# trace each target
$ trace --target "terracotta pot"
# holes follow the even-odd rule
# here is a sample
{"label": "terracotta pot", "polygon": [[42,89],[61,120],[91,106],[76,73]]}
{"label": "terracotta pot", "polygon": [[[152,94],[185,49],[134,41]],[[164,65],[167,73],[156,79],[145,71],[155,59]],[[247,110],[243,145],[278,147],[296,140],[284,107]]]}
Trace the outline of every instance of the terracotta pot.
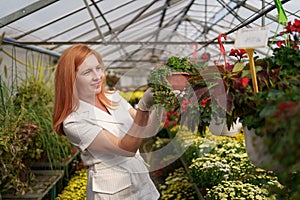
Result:
{"label": "terracotta pot", "polygon": [[267,146],[265,144],[265,137],[256,135],[254,129],[249,130],[246,126],[244,129],[244,134],[246,149],[249,158],[252,163],[256,166],[263,169],[273,171],[277,171],[279,172],[284,170],[283,166],[280,165],[280,161],[277,160],[269,150]]}
{"label": "terracotta pot", "polygon": [[189,83],[188,81],[190,77],[190,75],[188,73],[184,72],[172,72],[172,74],[171,76],[167,76],[167,79],[170,84],[171,84],[173,89],[176,90],[183,90],[187,87]]}

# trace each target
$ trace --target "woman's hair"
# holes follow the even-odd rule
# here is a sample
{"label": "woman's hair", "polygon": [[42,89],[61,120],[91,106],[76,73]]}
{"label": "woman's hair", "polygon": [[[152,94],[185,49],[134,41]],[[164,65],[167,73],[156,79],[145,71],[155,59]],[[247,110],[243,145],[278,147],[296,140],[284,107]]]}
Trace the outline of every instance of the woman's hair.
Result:
{"label": "woman's hair", "polygon": [[[100,64],[104,69],[104,64],[101,55],[87,46],[83,44],[77,44],[72,46],[65,50],[59,59],[55,75],[55,97],[54,101],[53,122],[53,127],[56,132],[61,135],[65,134],[62,127],[62,124],[69,114],[76,110],[79,106],[79,100],[78,93],[75,86],[76,72],[78,68],[90,54],[94,54]],[[118,104],[115,102],[113,102],[106,97],[105,93],[110,93],[106,88],[106,75],[102,78],[101,92],[97,95],[99,100],[106,106],[110,108]]]}

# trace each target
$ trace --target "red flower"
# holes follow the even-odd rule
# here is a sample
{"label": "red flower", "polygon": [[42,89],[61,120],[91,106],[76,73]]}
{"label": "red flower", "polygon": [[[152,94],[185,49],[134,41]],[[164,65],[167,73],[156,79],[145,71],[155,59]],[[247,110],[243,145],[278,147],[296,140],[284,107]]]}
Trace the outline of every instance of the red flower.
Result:
{"label": "red flower", "polygon": [[300,20],[296,19],[295,18],[294,23],[291,27],[291,31],[298,32],[300,33]]}
{"label": "red flower", "polygon": [[203,99],[201,102],[200,107],[205,107],[207,103],[207,102],[211,100],[211,98],[205,98],[207,99]]}
{"label": "red flower", "polygon": [[300,102],[287,101],[289,102],[284,102],[279,105],[278,107],[279,111],[278,109],[274,114],[274,116],[280,118],[284,120],[289,120],[294,117],[294,116],[298,109],[299,103]]}
{"label": "red flower", "polygon": [[241,78],[240,83],[242,87],[246,87],[247,86],[249,82],[249,78],[247,77],[243,77],[245,78]]}
{"label": "red flower", "polygon": [[289,102],[285,102],[280,104],[279,106],[279,110],[282,111],[288,110],[292,110],[296,109],[299,103],[298,102],[294,102],[290,101]]}
{"label": "red flower", "polygon": [[235,57],[240,61],[243,59],[241,58],[246,58],[248,57],[247,53],[245,49],[231,49],[231,52],[230,50],[229,56],[233,56]]}

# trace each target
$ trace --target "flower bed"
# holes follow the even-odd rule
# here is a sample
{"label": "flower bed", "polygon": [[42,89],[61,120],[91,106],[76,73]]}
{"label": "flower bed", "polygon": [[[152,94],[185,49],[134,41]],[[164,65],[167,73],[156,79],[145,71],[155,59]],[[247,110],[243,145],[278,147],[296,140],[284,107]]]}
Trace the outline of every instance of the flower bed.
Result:
{"label": "flower bed", "polygon": [[[181,199],[190,199],[182,193],[182,189],[176,190],[175,188],[185,187],[186,190],[190,190],[193,182],[197,187],[204,199],[223,199],[226,195],[226,199],[239,199],[244,197],[255,199],[275,199],[277,195],[273,192],[275,187],[278,192],[283,187],[278,181],[276,174],[270,171],[266,171],[256,167],[249,160],[246,152],[242,133],[239,133],[236,137],[214,136],[210,133],[208,131],[206,137],[195,136],[192,144],[188,149],[183,156],[183,159],[188,166],[188,170],[180,173],[176,173],[178,176],[174,173],[170,173],[165,180],[165,183],[160,184],[160,189],[163,197],[168,197],[172,196],[172,198],[162,198],[165,199],[177,199],[173,197],[181,197]],[[184,180],[183,183],[188,179],[189,184],[182,185],[178,186],[178,180]],[[190,139],[189,135],[187,139],[185,135],[182,140]],[[190,194],[195,194],[195,192]]]}
{"label": "flower bed", "polygon": [[[243,133],[239,133],[238,135],[233,137],[223,136],[215,136],[208,132],[205,137],[183,133],[180,137],[184,141],[189,141],[184,143],[186,146],[188,142],[190,146],[182,157],[182,159],[188,167],[188,171],[179,165],[177,161],[163,168],[150,173],[157,186],[161,194],[161,199],[197,199],[197,192],[200,192],[204,199],[244,199],[277,199],[294,195],[295,194],[286,194],[282,193],[285,187],[279,182],[278,178],[274,172],[261,169],[253,165],[248,158],[245,148]],[[71,199],[73,200],[85,198],[85,189],[87,182],[86,169],[82,169],[77,171],[63,191],[55,200],[66,199]],[[154,143],[159,149],[163,146],[161,138],[157,138],[158,142]],[[158,175],[164,179],[157,180],[154,175]],[[198,191],[195,190],[195,184],[198,189]]]}

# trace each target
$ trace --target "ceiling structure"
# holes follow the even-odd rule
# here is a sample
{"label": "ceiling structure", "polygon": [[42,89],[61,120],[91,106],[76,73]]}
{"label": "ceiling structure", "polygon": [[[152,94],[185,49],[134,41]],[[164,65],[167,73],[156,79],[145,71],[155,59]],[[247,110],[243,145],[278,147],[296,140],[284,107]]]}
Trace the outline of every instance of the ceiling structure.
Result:
{"label": "ceiling structure", "polygon": [[[268,26],[270,31],[269,35],[270,41],[282,27],[278,23],[276,6],[273,0],[161,0],[40,0],[0,0],[0,33],[6,32],[4,44],[15,44],[20,46],[33,47],[41,51],[55,55],[61,54],[66,48],[75,43],[84,43],[101,53],[107,68],[115,70],[125,70],[136,68],[150,69],[157,63],[162,62],[172,55],[181,56],[189,56],[199,58],[201,54],[209,53],[212,60],[217,60],[220,56],[220,47],[217,39],[219,34],[223,33],[227,35],[227,39],[221,38],[227,53],[233,46],[237,30],[246,27]],[[289,21],[299,18],[300,0],[282,0],[282,4]],[[261,54],[266,54],[268,47],[255,50]]]}

